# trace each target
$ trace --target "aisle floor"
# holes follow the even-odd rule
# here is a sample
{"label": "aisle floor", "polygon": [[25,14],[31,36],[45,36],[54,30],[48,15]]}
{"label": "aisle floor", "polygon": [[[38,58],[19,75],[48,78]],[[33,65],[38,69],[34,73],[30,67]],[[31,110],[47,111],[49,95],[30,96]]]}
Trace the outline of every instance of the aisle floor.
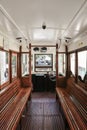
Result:
{"label": "aisle floor", "polygon": [[57,101],[56,103],[55,93],[33,93],[32,96],[31,101],[29,101],[28,105],[28,109],[27,113],[23,116],[22,117],[22,130],[65,130],[65,128],[63,120],[61,114],[59,110],[59,106]]}

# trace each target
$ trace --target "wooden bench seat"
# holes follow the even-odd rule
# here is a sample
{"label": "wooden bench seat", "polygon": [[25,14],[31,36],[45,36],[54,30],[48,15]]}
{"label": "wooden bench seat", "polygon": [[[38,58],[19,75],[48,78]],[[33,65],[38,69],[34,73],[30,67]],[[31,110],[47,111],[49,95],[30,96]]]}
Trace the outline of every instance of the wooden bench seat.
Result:
{"label": "wooden bench seat", "polygon": [[0,95],[0,130],[16,130],[16,128],[20,120],[25,107],[30,96],[31,92],[31,87],[23,88],[22,88],[19,86],[20,84],[18,79],[11,84],[9,86],[6,90],[1,92]]}
{"label": "wooden bench seat", "polygon": [[76,84],[75,83],[71,77],[70,79],[68,79],[66,88],[57,87],[56,90],[58,100],[59,99],[61,106],[62,107],[67,120],[71,130],[87,130],[87,92],[83,89],[81,88]]}

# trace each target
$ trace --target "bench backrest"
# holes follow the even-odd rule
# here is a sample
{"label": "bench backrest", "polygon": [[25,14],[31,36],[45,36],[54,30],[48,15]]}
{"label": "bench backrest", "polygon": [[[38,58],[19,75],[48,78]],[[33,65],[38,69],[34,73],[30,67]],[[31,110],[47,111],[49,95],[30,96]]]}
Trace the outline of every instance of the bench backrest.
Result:
{"label": "bench backrest", "polygon": [[20,87],[20,83],[19,79],[14,80],[11,84],[10,84],[6,87],[8,88],[3,89],[2,91],[1,89],[0,96],[0,109],[1,111],[3,107],[7,104],[9,100],[16,96],[19,91]]}
{"label": "bench backrest", "polygon": [[86,124],[87,122],[87,91],[86,91],[78,85],[75,83],[73,78],[71,78],[67,80],[67,85],[66,89],[68,93],[69,94],[71,99],[77,108],[78,111]]}

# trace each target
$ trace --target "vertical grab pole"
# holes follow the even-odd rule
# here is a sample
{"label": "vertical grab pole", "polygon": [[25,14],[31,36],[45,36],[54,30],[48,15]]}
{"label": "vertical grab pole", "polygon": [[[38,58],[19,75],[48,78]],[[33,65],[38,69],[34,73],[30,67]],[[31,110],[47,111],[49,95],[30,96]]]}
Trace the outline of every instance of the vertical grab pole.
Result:
{"label": "vertical grab pole", "polygon": [[29,43],[29,79],[30,87],[32,83],[31,72],[31,43]]}
{"label": "vertical grab pole", "polygon": [[78,54],[76,50],[75,57],[75,82],[78,83]]}
{"label": "vertical grab pole", "polygon": [[66,79],[68,79],[69,75],[69,57],[68,52],[68,48],[69,47],[65,46],[66,54]]}
{"label": "vertical grab pole", "polygon": [[56,87],[58,87],[58,44],[56,44]]}
{"label": "vertical grab pole", "polygon": [[18,76],[20,80],[20,85],[22,85],[22,64],[21,66],[22,62],[21,64],[21,58],[22,46],[20,46],[19,49],[19,55],[18,59],[19,57],[18,68]]}
{"label": "vertical grab pole", "polygon": [[9,50],[9,71],[10,69],[9,74],[9,83],[13,82],[12,81],[12,66],[11,68],[12,60],[12,52],[13,51]]}

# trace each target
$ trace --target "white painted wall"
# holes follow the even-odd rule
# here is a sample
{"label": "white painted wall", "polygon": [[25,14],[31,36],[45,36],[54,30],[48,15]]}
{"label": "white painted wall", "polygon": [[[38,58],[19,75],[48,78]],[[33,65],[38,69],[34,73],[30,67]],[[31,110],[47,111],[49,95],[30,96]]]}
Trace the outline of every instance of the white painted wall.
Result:
{"label": "white painted wall", "polygon": [[19,44],[15,41],[11,41],[13,40],[9,41],[9,49],[19,52]]}
{"label": "white painted wall", "polygon": [[83,36],[83,37],[73,40],[68,47],[68,50],[69,52],[83,47],[87,46],[87,36]]}
{"label": "white painted wall", "polygon": [[12,39],[9,37],[4,36],[0,35],[0,47],[2,47],[6,50],[11,50],[19,52],[19,44],[16,40]]}

